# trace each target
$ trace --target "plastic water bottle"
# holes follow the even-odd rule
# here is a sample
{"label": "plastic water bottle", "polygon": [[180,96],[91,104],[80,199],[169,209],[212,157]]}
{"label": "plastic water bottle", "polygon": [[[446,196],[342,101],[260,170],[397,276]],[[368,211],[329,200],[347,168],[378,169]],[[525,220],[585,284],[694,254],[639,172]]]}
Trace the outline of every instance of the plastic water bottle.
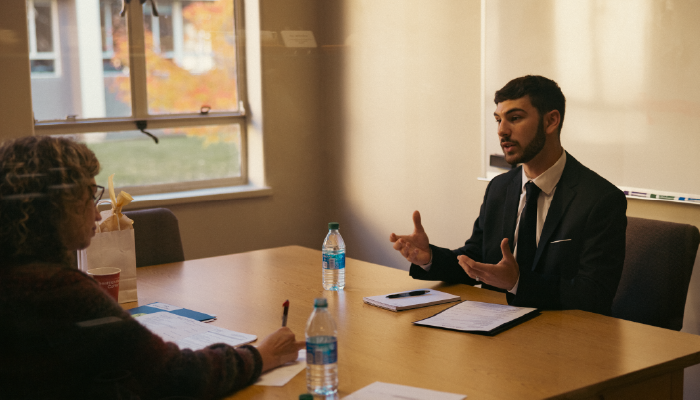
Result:
{"label": "plastic water bottle", "polygon": [[322,249],[323,257],[323,288],[326,290],[342,290],[345,286],[345,244],[338,230],[340,224],[332,221],[329,225],[329,231],[323,243]]}
{"label": "plastic water bottle", "polygon": [[306,338],[307,376],[307,390],[314,395],[333,396],[337,393],[338,384],[337,367],[337,332],[335,323],[327,308],[327,300],[323,298],[316,298],[314,304],[314,309],[307,323],[305,334]]}

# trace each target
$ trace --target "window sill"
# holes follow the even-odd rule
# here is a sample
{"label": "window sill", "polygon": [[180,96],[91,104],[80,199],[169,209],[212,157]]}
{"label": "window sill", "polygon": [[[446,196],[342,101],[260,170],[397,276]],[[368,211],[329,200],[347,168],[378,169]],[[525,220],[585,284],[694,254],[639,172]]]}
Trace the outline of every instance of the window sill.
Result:
{"label": "window sill", "polygon": [[271,196],[273,192],[271,187],[265,186],[258,186],[250,184],[246,185],[221,187],[185,191],[133,196],[134,200],[130,204],[125,207],[125,210],[158,207],[178,204],[225,200]]}

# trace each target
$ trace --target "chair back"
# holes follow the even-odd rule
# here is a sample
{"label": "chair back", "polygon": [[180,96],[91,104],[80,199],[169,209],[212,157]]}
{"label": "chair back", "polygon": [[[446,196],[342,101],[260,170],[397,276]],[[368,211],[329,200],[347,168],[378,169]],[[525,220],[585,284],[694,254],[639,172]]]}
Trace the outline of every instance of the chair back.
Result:
{"label": "chair back", "polygon": [[122,212],[128,217],[134,221],[134,229],[136,260],[136,266],[139,267],[184,261],[184,253],[181,240],[178,221],[176,217],[169,209],[163,208],[146,209]]}
{"label": "chair back", "polygon": [[626,252],[622,276],[612,307],[612,316],[623,319],[669,329],[678,330],[682,328],[685,305],[690,279],[700,240],[700,232],[697,227],[691,225],[639,218],[629,217],[626,233]]}

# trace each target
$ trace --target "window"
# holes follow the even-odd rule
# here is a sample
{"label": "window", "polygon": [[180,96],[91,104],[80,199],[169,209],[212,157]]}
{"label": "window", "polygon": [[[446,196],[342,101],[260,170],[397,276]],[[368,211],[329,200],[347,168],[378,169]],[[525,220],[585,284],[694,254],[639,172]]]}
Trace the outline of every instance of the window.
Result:
{"label": "window", "polygon": [[126,26],[125,19],[120,16],[121,2],[117,1],[100,1],[100,19],[102,46],[103,70],[106,76],[112,72],[122,73],[125,65],[119,63],[113,64],[115,41],[115,35],[123,40],[126,36]]}
{"label": "window", "polygon": [[30,51],[30,62],[32,74],[36,76],[47,75],[51,76],[57,74],[58,60],[58,52],[57,39],[58,35],[57,26],[57,4],[56,0],[27,0],[28,32]]}
{"label": "window", "polygon": [[[115,174],[115,185],[135,195],[237,185],[246,183],[246,122],[242,70],[240,65],[242,47],[236,34],[238,22],[237,0],[158,0],[156,16],[149,1],[142,6],[138,0],[126,4],[125,16],[121,16],[122,0],[27,0],[29,29],[37,39],[30,39],[30,51],[32,55],[32,100],[35,118],[35,133],[43,135],[70,135],[87,144],[100,159],[102,169],[96,180],[104,186],[107,175]],[[39,73],[40,60],[53,74],[53,79],[42,79]],[[59,46],[63,50],[62,59],[57,57]]]}

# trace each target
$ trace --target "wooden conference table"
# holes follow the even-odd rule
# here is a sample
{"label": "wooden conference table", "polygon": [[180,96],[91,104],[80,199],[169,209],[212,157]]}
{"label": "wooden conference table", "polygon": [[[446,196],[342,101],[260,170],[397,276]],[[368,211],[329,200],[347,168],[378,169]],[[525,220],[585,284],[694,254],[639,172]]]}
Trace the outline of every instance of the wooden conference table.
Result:
{"label": "wooden conference table", "polygon": [[[305,324],[313,309],[313,298],[325,297],[338,327],[339,359],[339,393],[341,398],[376,381],[401,384],[467,395],[469,400],[496,399],[682,399],[684,367],[700,363],[700,336],[667,330],[580,311],[548,311],[494,337],[416,326],[411,322],[430,316],[454,304],[446,304],[395,313],[362,303],[362,297],[423,288],[431,288],[459,295],[465,300],[505,303],[505,295],[475,287],[413,280],[407,272],[352,259],[346,261],[346,289],[339,292],[323,291],[321,284],[321,251],[292,246],[148,267],[138,269],[138,298],[141,305],[158,301],[218,315],[212,324],[236,331],[254,334],[261,338],[281,326],[282,303],[289,298],[290,304],[288,325],[303,341]],[[230,399],[294,399],[306,392],[305,373],[301,372],[283,387],[252,386],[232,395]],[[136,302],[124,304],[125,308],[136,307]]]}

